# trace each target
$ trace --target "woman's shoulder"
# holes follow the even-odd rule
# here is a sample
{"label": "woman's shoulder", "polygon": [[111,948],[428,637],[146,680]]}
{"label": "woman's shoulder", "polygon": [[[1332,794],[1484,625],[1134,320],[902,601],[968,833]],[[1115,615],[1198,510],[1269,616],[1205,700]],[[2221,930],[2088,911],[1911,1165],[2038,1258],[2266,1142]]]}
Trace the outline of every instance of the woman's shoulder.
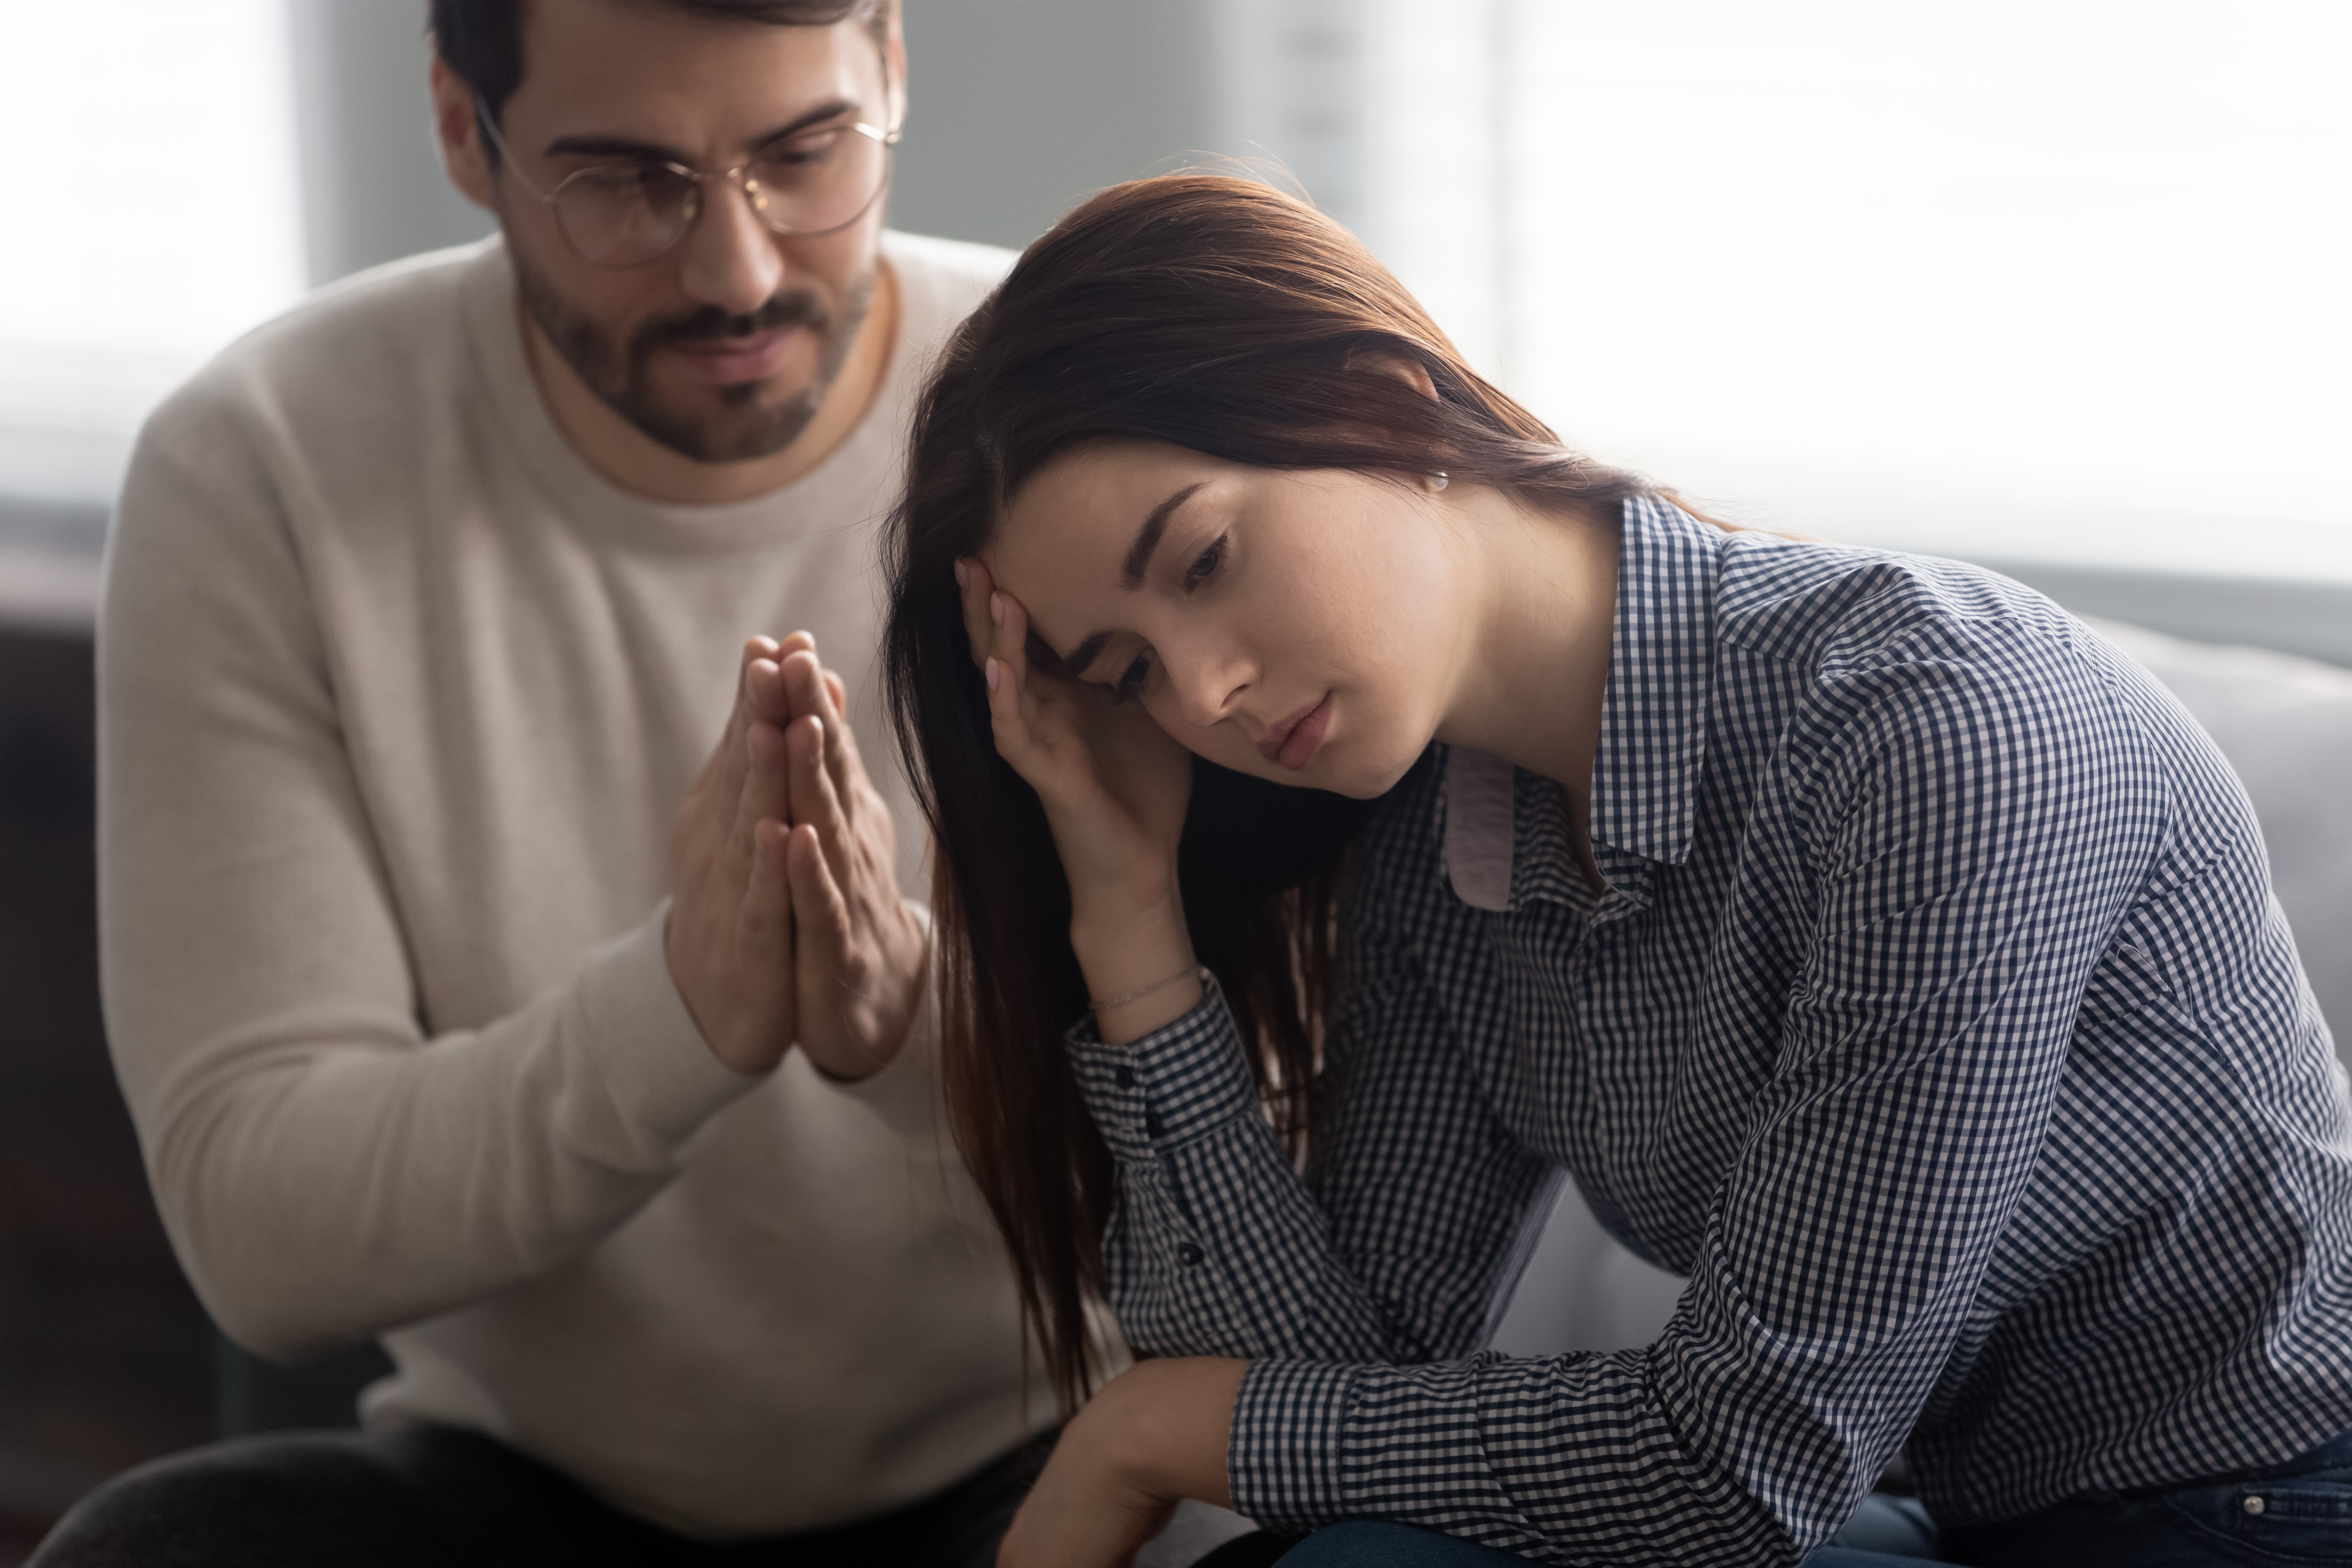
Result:
{"label": "woman's shoulder", "polygon": [[1804,667],[1819,680],[1832,680],[1922,660],[1990,669],[2077,663],[2090,653],[2088,630],[2044,595],[1989,569],[1948,558],[1746,534],[1726,541],[1716,605],[1718,643],[1764,658]]}
{"label": "woman's shoulder", "polygon": [[1944,769],[1963,754],[2005,776],[2034,756],[2063,773],[2129,773],[2160,795],[2175,793],[2184,768],[2202,774],[2210,745],[2147,672],[2045,595],[1991,570],[1942,558],[1821,543],[1735,540],[1726,542],[1716,599],[1717,702],[1779,710],[1777,753],[1795,771],[1838,774],[1872,758],[1910,757],[1920,768]]}

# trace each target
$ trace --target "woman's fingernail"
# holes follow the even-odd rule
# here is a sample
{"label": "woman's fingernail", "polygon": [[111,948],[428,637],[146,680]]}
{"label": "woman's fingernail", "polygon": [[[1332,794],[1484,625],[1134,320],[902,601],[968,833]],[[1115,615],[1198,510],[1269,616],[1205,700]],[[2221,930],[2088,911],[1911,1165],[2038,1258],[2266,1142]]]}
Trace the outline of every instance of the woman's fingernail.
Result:
{"label": "woman's fingernail", "polygon": [[992,593],[990,605],[992,619],[994,624],[1002,626],[1004,619],[1004,605],[1002,595]]}
{"label": "woman's fingernail", "polygon": [[995,692],[998,689],[1000,681],[1000,665],[992,657],[985,660],[984,672],[987,687],[991,692]]}
{"label": "woman's fingernail", "polygon": [[960,558],[955,562],[953,569],[955,577],[960,588],[968,588],[970,584],[970,573],[966,562]]}

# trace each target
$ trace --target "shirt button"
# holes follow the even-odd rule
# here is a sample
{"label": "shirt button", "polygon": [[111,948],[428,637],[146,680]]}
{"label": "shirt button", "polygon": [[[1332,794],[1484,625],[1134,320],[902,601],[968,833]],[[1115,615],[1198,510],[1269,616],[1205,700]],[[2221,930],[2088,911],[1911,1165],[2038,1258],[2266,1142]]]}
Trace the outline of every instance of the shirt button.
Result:
{"label": "shirt button", "polygon": [[[1198,1245],[1188,1242],[1180,1246],[1178,1252],[1179,1260],[1186,1268],[1199,1267],[1204,1260],[1205,1254]],[[2258,1499],[2250,1499],[2249,1503],[2260,1503]]]}
{"label": "shirt button", "polygon": [[1121,1064],[1115,1071],[1115,1081],[1118,1087],[1128,1089],[1135,1086],[1135,1075],[1131,1068]]}
{"label": "shirt button", "polygon": [[2266,1503],[2263,1496],[2252,1495],[2243,1499],[2242,1505],[2243,1511],[2250,1515],[2260,1515],[2265,1512]]}

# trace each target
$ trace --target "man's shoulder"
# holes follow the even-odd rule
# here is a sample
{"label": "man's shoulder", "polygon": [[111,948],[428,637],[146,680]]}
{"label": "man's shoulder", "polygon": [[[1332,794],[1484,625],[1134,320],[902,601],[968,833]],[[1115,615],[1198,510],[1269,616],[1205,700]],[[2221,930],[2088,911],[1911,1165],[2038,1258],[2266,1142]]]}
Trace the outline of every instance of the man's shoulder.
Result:
{"label": "man's shoulder", "polygon": [[466,338],[464,298],[467,278],[479,268],[498,265],[496,239],[399,259],[331,283],[224,348],[158,409],[154,425],[200,424],[232,410],[294,420],[310,415],[340,419],[363,408],[376,408],[411,390],[416,379],[444,376],[459,368]]}

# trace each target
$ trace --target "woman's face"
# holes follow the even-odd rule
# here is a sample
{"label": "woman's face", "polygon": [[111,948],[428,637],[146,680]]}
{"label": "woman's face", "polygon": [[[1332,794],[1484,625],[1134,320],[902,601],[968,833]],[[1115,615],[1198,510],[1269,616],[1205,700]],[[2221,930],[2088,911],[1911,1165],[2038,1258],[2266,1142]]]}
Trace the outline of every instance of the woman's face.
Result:
{"label": "woman's face", "polygon": [[1339,469],[1295,472],[1242,467],[1161,443],[1122,440],[1077,447],[1042,468],[1013,499],[982,559],[997,585],[1026,608],[1033,628],[1073,676],[1139,703],[1164,730],[1194,752],[1239,772],[1365,798],[1388,790],[1412,765],[1438,730],[1462,660],[1460,533],[1427,489]]}

